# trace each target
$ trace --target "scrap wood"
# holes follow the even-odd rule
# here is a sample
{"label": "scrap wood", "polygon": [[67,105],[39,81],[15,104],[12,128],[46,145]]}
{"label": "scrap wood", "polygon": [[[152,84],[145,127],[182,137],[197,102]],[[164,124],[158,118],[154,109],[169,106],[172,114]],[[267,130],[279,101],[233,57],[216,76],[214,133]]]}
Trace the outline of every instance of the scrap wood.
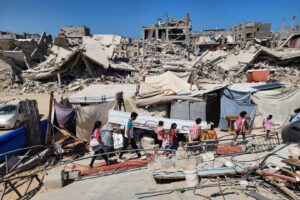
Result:
{"label": "scrap wood", "polygon": [[279,178],[279,179],[294,183],[297,183],[297,180],[294,178],[277,173],[271,172],[270,172],[262,170],[257,170],[256,173],[262,176],[266,176],[270,177]]}
{"label": "scrap wood", "polygon": [[287,159],[283,160],[282,161],[282,162],[287,164],[295,166],[300,167],[300,160],[292,158]]}
{"label": "scrap wood", "polygon": [[276,164],[274,164],[272,163],[273,166],[277,167],[281,170],[294,176],[300,178],[300,174],[298,174],[289,170],[279,166]]}
{"label": "scrap wood", "polygon": [[64,145],[74,142],[74,139],[72,137],[68,136],[66,137],[65,137],[55,142],[56,144],[60,145]]}
{"label": "scrap wood", "polygon": [[274,185],[280,190],[290,197],[294,200],[300,200],[300,197],[299,197],[293,192],[286,187],[282,184],[278,183],[278,179],[275,177],[266,175],[260,170],[255,171],[262,176],[264,176],[265,179]]}
{"label": "scrap wood", "polygon": [[63,146],[64,149],[74,149],[85,144],[84,143],[83,141],[75,141],[73,142]]}

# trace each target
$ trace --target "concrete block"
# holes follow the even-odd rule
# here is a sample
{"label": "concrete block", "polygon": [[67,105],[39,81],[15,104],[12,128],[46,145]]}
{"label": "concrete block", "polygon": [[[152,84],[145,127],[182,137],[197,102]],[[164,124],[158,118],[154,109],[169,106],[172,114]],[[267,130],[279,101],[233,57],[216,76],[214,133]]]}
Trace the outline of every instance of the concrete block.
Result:
{"label": "concrete block", "polygon": [[79,170],[75,170],[73,171],[69,171],[65,172],[64,177],[65,180],[69,180],[80,179],[81,175],[80,171]]}
{"label": "concrete block", "polygon": [[46,172],[46,174],[43,182],[45,187],[45,188],[50,189],[54,189],[63,188],[61,187],[65,186],[65,181],[64,176],[65,178],[65,171],[60,169],[55,169],[55,168]]}
{"label": "concrete block", "polygon": [[175,160],[175,166],[180,169],[185,169],[186,165],[188,164],[188,160]]}
{"label": "concrete block", "polygon": [[169,169],[175,167],[175,163],[174,161],[169,159],[164,159],[166,160],[157,160],[154,162],[148,165],[148,169],[153,170]]}

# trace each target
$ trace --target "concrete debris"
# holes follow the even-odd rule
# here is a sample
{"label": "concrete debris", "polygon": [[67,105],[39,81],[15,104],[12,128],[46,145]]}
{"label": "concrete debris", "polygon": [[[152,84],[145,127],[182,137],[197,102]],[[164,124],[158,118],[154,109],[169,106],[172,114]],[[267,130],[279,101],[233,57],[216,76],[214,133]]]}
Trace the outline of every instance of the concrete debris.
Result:
{"label": "concrete debris", "polygon": [[200,88],[202,84],[211,83],[218,83],[227,84],[250,81],[256,81],[256,79],[248,79],[247,70],[266,70],[270,71],[267,81],[273,82],[278,81],[297,86],[300,82],[299,76],[300,72],[300,51],[298,47],[300,35],[298,29],[291,32],[284,31],[279,33],[278,37],[270,31],[270,24],[254,22],[240,24],[227,31],[223,29],[211,29],[200,32],[191,33],[191,24],[189,14],[181,19],[175,20],[166,16],[164,22],[160,18],[157,24],[143,27],[143,39],[128,38],[116,35],[106,35],[98,34],[92,35],[89,28],[84,26],[78,26],[63,27],[52,42],[52,36],[45,33],[38,35],[20,35],[9,33],[1,32],[0,37],[1,54],[12,62],[14,67],[22,70],[17,73],[19,81],[1,85],[0,90],[4,92],[12,90],[17,93],[27,92],[32,93],[39,93],[43,91],[56,90],[67,93],[83,89],[87,86],[94,83],[140,83],[142,87],[150,75],[160,75],[169,71],[176,73],[190,73],[190,78],[185,81]]}

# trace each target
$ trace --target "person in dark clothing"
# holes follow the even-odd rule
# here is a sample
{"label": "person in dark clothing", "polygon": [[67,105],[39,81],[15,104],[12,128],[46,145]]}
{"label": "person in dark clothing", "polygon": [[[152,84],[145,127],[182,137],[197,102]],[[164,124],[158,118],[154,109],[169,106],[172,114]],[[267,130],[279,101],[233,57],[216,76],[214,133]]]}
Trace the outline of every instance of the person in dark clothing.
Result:
{"label": "person in dark clothing", "polygon": [[[93,151],[95,155],[97,154],[101,154],[105,153],[103,149],[103,146],[104,144],[101,138],[101,131],[100,133],[101,125],[102,125],[101,121],[96,121],[94,125],[92,137],[91,141],[92,140],[96,140],[93,142],[98,142],[98,145],[95,145],[91,146]],[[89,166],[92,168],[97,156],[93,156],[92,158]],[[102,156],[105,161],[107,166],[109,163],[108,156],[106,155],[102,155]]]}

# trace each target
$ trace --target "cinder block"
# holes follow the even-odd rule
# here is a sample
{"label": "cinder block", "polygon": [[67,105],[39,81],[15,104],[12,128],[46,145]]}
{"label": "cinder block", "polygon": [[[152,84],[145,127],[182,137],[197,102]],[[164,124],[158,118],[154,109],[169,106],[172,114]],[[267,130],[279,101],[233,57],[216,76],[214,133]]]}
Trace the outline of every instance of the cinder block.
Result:
{"label": "cinder block", "polygon": [[65,181],[64,177],[65,175],[65,171],[63,170],[55,170],[55,168],[48,171],[47,171],[43,182],[45,187],[45,188],[50,189],[56,189],[61,188],[65,185]]}
{"label": "cinder block", "polygon": [[80,179],[80,177],[81,175],[79,170],[75,170],[73,171],[69,171],[65,172],[65,180],[69,180]]}

